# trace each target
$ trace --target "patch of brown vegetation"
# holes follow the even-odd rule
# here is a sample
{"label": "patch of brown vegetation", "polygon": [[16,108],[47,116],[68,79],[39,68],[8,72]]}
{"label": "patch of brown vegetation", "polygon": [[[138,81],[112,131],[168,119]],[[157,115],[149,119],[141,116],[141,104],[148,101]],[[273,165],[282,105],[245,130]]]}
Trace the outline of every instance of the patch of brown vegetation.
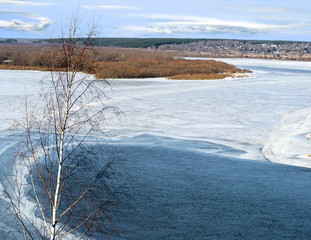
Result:
{"label": "patch of brown vegetation", "polygon": [[[86,62],[82,64],[81,71],[92,73],[99,79],[112,78],[147,78],[164,77],[172,79],[220,79],[231,76],[232,77],[236,73],[245,73],[246,71],[229,64],[220,61],[210,60],[187,60],[180,58],[176,58],[163,52],[143,49],[133,49],[109,48],[99,47],[95,49],[98,51],[98,58],[92,60],[96,63],[96,67],[91,69],[87,66],[91,66]],[[1,64],[0,69],[25,70],[36,70],[49,71],[51,62],[51,52],[53,52],[53,58],[57,57],[57,52],[62,50],[57,47],[47,47],[43,48],[39,46],[0,46],[0,64],[7,60],[11,60],[10,64]],[[61,69],[66,65],[61,56],[58,60],[58,66],[53,66],[54,68]]]}
{"label": "patch of brown vegetation", "polygon": [[171,77],[169,77],[169,79],[176,80],[212,80],[223,79],[227,77],[234,77],[234,74],[223,74],[219,73],[221,74],[189,74],[179,75],[175,75]]}
{"label": "patch of brown vegetation", "polygon": [[30,66],[11,65],[5,64],[0,64],[0,69],[7,70],[27,70],[44,71],[49,71],[50,69],[46,67]]}

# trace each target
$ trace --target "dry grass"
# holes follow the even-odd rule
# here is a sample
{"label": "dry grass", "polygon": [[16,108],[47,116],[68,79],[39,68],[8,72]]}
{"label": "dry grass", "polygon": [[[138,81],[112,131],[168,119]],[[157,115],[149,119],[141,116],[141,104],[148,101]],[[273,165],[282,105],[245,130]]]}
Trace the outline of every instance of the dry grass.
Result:
{"label": "dry grass", "polygon": [[30,66],[11,65],[7,64],[0,64],[0,69],[7,70],[30,70],[45,71],[49,71],[50,69],[46,67]]}
{"label": "dry grass", "polygon": [[97,78],[141,78],[164,77],[172,79],[219,79],[234,75],[236,73],[243,73],[246,71],[236,68],[235,66],[221,62],[212,60],[195,60],[175,59],[169,56],[161,55],[149,55],[146,58],[146,55],[137,54],[129,58],[121,61],[109,62],[99,62],[95,74]]}
{"label": "dry grass", "polygon": [[233,74],[227,73],[229,74],[225,74],[219,73],[221,74],[189,74],[179,75],[175,75],[171,77],[169,77],[169,79],[176,80],[212,80],[223,79],[227,77],[232,77],[235,75]]}
{"label": "dry grass", "polygon": [[[100,47],[96,48],[97,54],[97,58],[91,60],[96,62],[96,68],[88,69],[88,63],[83,64],[82,72],[94,73],[96,77],[100,79],[111,78],[145,78],[164,77],[172,79],[221,79],[226,77],[233,76],[237,73],[245,73],[245,70],[239,69],[232,65],[223,62],[211,60],[193,60],[177,59],[172,56],[160,51],[141,49],[131,49],[109,48]],[[0,63],[6,60],[12,60],[11,64],[0,64],[0,69],[23,70],[34,70],[49,71],[50,67],[50,51],[57,51],[57,48],[36,46],[0,46]],[[62,69],[65,63],[59,54],[58,64],[57,68]]]}

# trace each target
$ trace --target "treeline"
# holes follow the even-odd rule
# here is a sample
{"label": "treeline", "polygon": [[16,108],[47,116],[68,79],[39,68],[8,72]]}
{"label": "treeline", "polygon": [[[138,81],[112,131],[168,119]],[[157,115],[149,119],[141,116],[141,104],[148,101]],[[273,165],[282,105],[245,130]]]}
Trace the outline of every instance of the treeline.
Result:
{"label": "treeline", "polygon": [[[91,44],[95,46],[108,47],[134,48],[156,48],[162,45],[167,44],[185,44],[193,42],[198,42],[204,40],[202,39],[191,39],[159,38],[92,38],[89,42],[89,44]],[[63,39],[40,39],[39,40],[35,40],[32,42],[36,44],[61,43]],[[83,38],[82,38],[77,40],[81,42],[85,42]]]}
{"label": "treeline", "polygon": [[[239,69],[232,65],[223,62],[211,60],[188,60],[177,58],[159,51],[151,51],[139,49],[105,48],[98,47],[94,49],[96,52],[96,59],[91,59],[92,63],[86,62],[82,63],[80,70],[86,72],[94,74],[98,79],[111,78],[144,78],[165,77],[175,79],[217,79],[232,76],[236,73],[244,73],[246,70]],[[0,46],[0,59],[1,63],[0,68],[5,69],[24,69],[51,70],[51,62],[55,63],[55,57],[58,66],[53,66],[53,68],[61,69],[66,67],[66,63],[61,54],[57,54],[58,47],[49,47],[43,48],[39,46],[13,46]],[[53,61],[50,60],[53,56]]]}
{"label": "treeline", "polygon": [[[200,42],[204,41],[205,42],[228,41],[238,41],[242,43],[259,44],[275,44],[279,45],[291,43],[296,43],[293,41],[267,40],[238,40],[231,39],[233,40],[223,39],[208,39],[176,38],[95,38],[91,42],[96,46],[113,47],[136,48],[157,48],[162,45],[171,44],[186,44]],[[299,43],[304,43],[302,42],[296,42]]]}
{"label": "treeline", "polygon": [[16,43],[19,41],[15,39],[6,39],[4,40],[0,40],[0,45],[1,43],[8,44]]}
{"label": "treeline", "polygon": [[[156,49],[160,46],[164,45],[177,44],[175,45],[184,44],[189,44],[199,42],[206,42],[229,41],[227,42],[237,41],[243,44],[247,43],[256,45],[257,44],[279,45],[295,43],[305,43],[303,42],[286,41],[266,40],[250,40],[228,39],[203,39],[181,38],[92,38],[89,44],[93,44],[94,46],[111,47],[134,48],[152,48]],[[14,42],[14,43],[22,45],[25,44],[29,45],[30,43],[35,44],[43,45],[47,45],[51,43],[61,43],[63,39],[57,38],[59,39],[18,39],[20,40],[12,39],[8,39],[0,41],[0,43],[9,44]],[[84,42],[85,39],[81,38],[80,41]]]}

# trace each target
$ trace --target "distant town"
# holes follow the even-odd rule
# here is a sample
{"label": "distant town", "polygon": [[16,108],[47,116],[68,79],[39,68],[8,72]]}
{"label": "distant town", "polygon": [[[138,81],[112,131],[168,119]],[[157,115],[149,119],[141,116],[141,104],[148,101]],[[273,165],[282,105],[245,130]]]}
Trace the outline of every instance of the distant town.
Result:
{"label": "distant town", "polygon": [[[274,41],[250,40],[237,40],[215,39],[186,39],[164,38],[95,38],[92,43],[97,46],[110,47],[133,48],[143,48],[155,50],[178,52],[178,55],[185,56],[208,57],[221,57],[234,58],[238,57],[245,58],[284,59],[282,60],[300,60],[311,61],[311,42]],[[58,42],[61,39],[0,39],[0,44],[19,45],[47,45],[52,41]]]}
{"label": "distant town", "polygon": [[311,61],[311,43],[307,42],[256,42],[237,40],[207,40],[205,41],[195,42],[179,44],[165,44],[158,47],[159,50],[176,50],[181,51],[185,53],[197,53],[197,56],[208,57],[227,57],[258,58],[273,59],[296,60],[302,60]]}

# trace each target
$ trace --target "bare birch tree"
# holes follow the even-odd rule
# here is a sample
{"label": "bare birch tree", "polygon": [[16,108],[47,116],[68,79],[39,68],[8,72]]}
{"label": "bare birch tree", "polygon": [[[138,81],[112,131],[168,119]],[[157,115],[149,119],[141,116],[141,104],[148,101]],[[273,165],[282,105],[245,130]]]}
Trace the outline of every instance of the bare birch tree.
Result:
{"label": "bare birch tree", "polygon": [[42,81],[42,91],[38,110],[31,111],[30,105],[26,99],[25,104],[25,120],[19,123],[19,128],[22,136],[16,156],[14,170],[2,182],[7,199],[11,204],[13,211],[21,226],[22,234],[25,239],[81,239],[90,237],[101,238],[108,235],[111,228],[111,207],[117,203],[116,199],[117,187],[114,168],[116,161],[113,154],[109,153],[103,142],[103,131],[108,117],[118,115],[118,110],[107,105],[107,98],[104,91],[108,84],[103,80],[96,80],[86,73],[81,73],[82,70],[92,73],[97,53],[91,42],[96,33],[94,25],[92,25],[87,35],[81,35],[79,18],[76,16],[71,19],[67,32],[63,31],[61,40],[51,47],[50,62],[51,71],[49,76]]}

